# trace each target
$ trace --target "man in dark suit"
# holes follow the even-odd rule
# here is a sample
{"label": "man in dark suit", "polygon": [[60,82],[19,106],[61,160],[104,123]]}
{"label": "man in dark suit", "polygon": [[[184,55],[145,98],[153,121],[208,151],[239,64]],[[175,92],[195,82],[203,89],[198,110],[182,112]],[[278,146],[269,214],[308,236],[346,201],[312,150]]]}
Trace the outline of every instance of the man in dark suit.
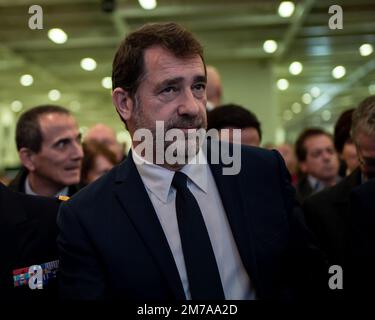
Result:
{"label": "man in dark suit", "polygon": [[81,163],[83,155],[81,143],[81,136],[76,122],[74,118],[67,109],[59,106],[49,105],[45,105],[32,108],[23,113],[17,123],[16,134],[16,140],[17,148],[22,165],[21,170],[9,186],[12,190],[32,195],[37,195],[49,197],[60,196],[71,196],[78,190],[77,186],[80,180]]}
{"label": "man in dark suit", "polygon": [[[352,257],[350,248],[351,244],[350,237],[353,219],[357,220],[357,213],[351,213],[351,205],[350,196],[352,191],[363,183],[375,176],[375,128],[374,124],[375,112],[375,96],[370,96],[362,101],[353,113],[352,126],[352,138],[356,146],[359,159],[360,167],[354,171],[347,177],[335,186],[319,193],[306,200],[303,207],[307,224],[314,234],[321,249],[325,251],[329,260],[330,264],[337,264],[343,267],[355,262]],[[363,214],[359,213],[358,219]],[[357,233],[361,233],[361,231],[357,229]]]}
{"label": "man in dark suit", "polygon": [[0,299],[15,300],[51,299],[57,300],[58,295],[56,274],[58,265],[58,259],[56,239],[57,232],[56,218],[60,200],[26,195],[12,191],[0,183]]}
{"label": "man in dark suit", "polygon": [[351,209],[349,237],[350,258],[352,262],[349,267],[349,287],[353,293],[353,297],[360,300],[369,299],[373,299],[373,289],[375,285],[375,278],[374,274],[375,264],[375,237],[374,233],[375,227],[375,179],[372,179],[367,182],[353,189],[351,196]]}
{"label": "man in dark suit", "polygon": [[296,153],[301,173],[296,185],[297,197],[301,204],[311,195],[336,184],[340,178],[338,177],[339,163],[338,156],[334,146],[332,137],[330,134],[319,128],[306,128],[299,136],[295,145]]}
{"label": "man in dark suit", "polygon": [[[132,137],[133,146],[127,160],[77,194],[67,203],[62,206],[58,216],[61,288],[62,297],[70,299],[87,299],[120,298],[136,300],[160,300],[263,299],[294,300],[299,293],[309,293],[314,299],[322,297],[317,293],[320,283],[316,273],[322,271],[327,278],[327,271],[318,250],[312,244],[300,216],[294,214],[294,190],[290,184],[290,177],[278,152],[214,141],[202,144],[197,143],[201,129],[206,128],[206,74],[201,45],[190,32],[173,23],[147,25],[128,35],[118,50],[113,63],[113,101],[121,118],[125,123]],[[231,148],[233,156],[231,168],[221,152],[227,147]],[[166,138],[174,129],[176,139]],[[214,158],[218,155],[222,156],[218,162]],[[172,158],[177,154],[176,163]]]}

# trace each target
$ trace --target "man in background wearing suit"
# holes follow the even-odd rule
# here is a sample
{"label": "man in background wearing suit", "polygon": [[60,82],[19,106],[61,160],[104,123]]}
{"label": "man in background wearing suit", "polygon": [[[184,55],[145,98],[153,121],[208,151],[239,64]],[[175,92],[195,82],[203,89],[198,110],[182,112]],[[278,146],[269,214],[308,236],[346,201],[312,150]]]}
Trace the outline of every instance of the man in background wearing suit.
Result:
{"label": "man in background wearing suit", "polygon": [[27,195],[9,190],[6,186],[0,183],[0,296],[0,300],[31,300],[42,301],[46,299],[57,301],[58,292],[56,279],[58,264],[57,243],[56,245],[57,231],[56,218],[59,206],[59,200]]}
{"label": "man in background wearing suit", "polygon": [[301,172],[296,185],[297,197],[301,204],[309,197],[314,194],[336,184],[340,178],[338,175],[339,163],[338,155],[335,149],[332,136],[330,134],[319,128],[306,128],[299,136],[295,145],[296,154]]}
{"label": "man in background wearing suit", "polygon": [[[294,190],[290,184],[290,177],[278,152],[237,145],[242,155],[238,160],[242,170],[237,174],[223,175],[224,163],[211,161],[211,151],[218,142],[212,142],[206,155],[201,148],[194,148],[195,137],[188,136],[206,127],[206,73],[202,47],[192,34],[175,23],[149,24],[128,35],[119,48],[113,61],[113,101],[119,115],[131,134],[133,145],[127,160],[77,194],[62,206],[58,216],[61,288],[62,297],[68,299],[93,299],[116,298],[136,300],[185,300],[260,299],[293,300],[306,291],[315,299],[320,297],[316,290],[320,283],[315,276],[322,269],[326,276],[328,271],[320,258],[319,252],[312,244],[300,216],[294,216]],[[182,139],[177,138],[177,145],[182,145],[186,155],[183,162],[172,163],[155,160],[154,155],[166,156],[173,142],[165,137],[173,128],[182,134]],[[141,144],[139,133],[142,128],[151,132],[151,146],[156,147],[150,154],[139,151]],[[165,125],[162,138],[158,137],[158,121]],[[160,142],[167,142],[162,149],[157,148]]]}
{"label": "man in background wearing suit", "polygon": [[16,141],[18,153],[23,166],[19,173],[9,186],[12,190],[32,195],[37,195],[49,197],[60,196],[71,196],[78,190],[77,186],[80,180],[80,173],[83,154],[81,143],[81,135],[75,120],[68,110],[62,107],[53,105],[45,105],[32,108],[23,113],[17,122],[16,135]]}
{"label": "man in background wearing suit", "polygon": [[352,262],[349,267],[349,280],[348,285],[351,290],[352,296],[360,300],[372,300],[373,296],[373,289],[375,285],[375,278],[374,274],[375,264],[375,236],[374,232],[375,228],[375,179],[370,179],[369,181],[353,189],[350,200],[351,204],[350,229],[349,239],[350,247],[350,255]]}
{"label": "man in background wearing suit", "polygon": [[[335,186],[318,193],[305,201],[303,207],[307,224],[315,236],[321,249],[326,253],[330,264],[343,266],[344,276],[344,291],[346,296],[349,290],[345,290],[345,281],[357,281],[349,276],[350,273],[355,277],[352,273],[346,272],[346,267],[352,268],[353,264],[357,264],[357,259],[353,257],[353,246],[352,241],[356,242],[355,247],[359,250],[366,250],[371,242],[367,243],[364,247],[358,244],[366,235],[372,219],[368,215],[366,218],[366,211],[361,212],[363,207],[351,202],[351,194],[358,187],[367,181],[375,177],[375,95],[368,97],[362,101],[354,111],[352,118],[351,137],[356,146],[358,157],[359,167]],[[368,210],[373,202],[373,199],[368,196],[369,202],[366,209]],[[355,290],[351,292],[358,297],[359,292]],[[360,266],[365,268],[365,263]]]}

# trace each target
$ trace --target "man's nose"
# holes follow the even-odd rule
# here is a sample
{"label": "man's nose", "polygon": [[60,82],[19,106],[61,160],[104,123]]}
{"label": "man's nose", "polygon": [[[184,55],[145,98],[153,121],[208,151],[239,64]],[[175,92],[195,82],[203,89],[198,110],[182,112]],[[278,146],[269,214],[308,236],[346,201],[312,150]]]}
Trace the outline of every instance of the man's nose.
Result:
{"label": "man's nose", "polygon": [[72,151],[71,156],[72,154],[72,159],[77,160],[81,160],[83,157],[83,150],[82,146],[80,142],[74,142],[73,144]]}
{"label": "man's nose", "polygon": [[192,89],[187,89],[181,95],[181,99],[179,102],[179,106],[178,111],[180,115],[186,115],[195,116],[199,114],[199,110],[200,108],[199,104],[199,100],[195,97],[191,90]]}
{"label": "man's nose", "polygon": [[328,152],[329,151],[327,151],[323,153],[323,160],[328,163],[329,162],[333,162],[336,156],[336,154]]}

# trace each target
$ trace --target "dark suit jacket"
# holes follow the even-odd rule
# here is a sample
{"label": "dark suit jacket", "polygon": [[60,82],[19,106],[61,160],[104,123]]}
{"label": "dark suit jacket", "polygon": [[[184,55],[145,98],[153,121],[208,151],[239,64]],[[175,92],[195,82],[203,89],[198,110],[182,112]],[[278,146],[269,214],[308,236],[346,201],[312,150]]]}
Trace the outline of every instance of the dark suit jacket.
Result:
{"label": "dark suit jacket", "polygon": [[375,277],[374,273],[375,267],[375,185],[375,179],[373,179],[353,189],[351,196],[351,215],[350,220],[351,224],[349,241],[350,240],[351,257],[349,285],[353,292],[353,296],[359,299],[372,299],[374,295],[372,290],[375,286]]}
{"label": "dark suit jacket", "polygon": [[[58,217],[60,232],[58,239],[60,254],[60,287],[63,298],[75,299],[122,298],[134,300],[184,300],[185,296],[179,274],[166,238],[131,155],[129,155],[126,161],[113,169],[107,174],[78,193],[70,200],[62,205]],[[210,167],[215,180],[243,263],[248,273],[259,299],[295,299],[297,284],[303,284],[313,296],[317,282],[314,278],[317,270],[323,266],[318,250],[311,244],[309,236],[299,216],[293,215],[294,197],[294,190],[290,183],[290,176],[278,152],[256,148],[242,147],[242,171],[237,175],[222,175],[223,164],[211,164]]]}
{"label": "dark suit jacket", "polygon": [[353,173],[334,186],[311,196],[303,204],[303,210],[305,215],[306,223],[317,239],[319,247],[326,253],[330,264],[337,264],[343,266],[345,263],[345,258],[348,252],[348,231],[350,215],[350,194],[353,189],[361,184],[361,172],[357,168]]}
{"label": "dark suit jacket", "polygon": [[313,190],[308,180],[307,176],[305,176],[297,182],[296,187],[296,196],[298,201],[302,204],[307,198],[313,194]]}
{"label": "dark suit jacket", "polygon": [[[24,167],[22,167],[14,179],[10,182],[9,186],[9,190],[10,189],[17,192],[25,193],[25,182],[28,172],[28,170]],[[77,185],[73,185],[68,187],[68,196],[70,197],[78,191],[78,187]]]}
{"label": "dark suit jacket", "polygon": [[41,197],[31,196],[11,191],[0,183],[0,297],[2,299],[31,299],[38,298],[57,299],[57,280],[52,280],[42,289],[37,289],[31,290],[27,284],[19,287],[14,287],[13,274],[14,270],[53,261],[58,259],[56,240],[57,234],[56,216],[58,211],[59,203],[58,199],[52,199]]}

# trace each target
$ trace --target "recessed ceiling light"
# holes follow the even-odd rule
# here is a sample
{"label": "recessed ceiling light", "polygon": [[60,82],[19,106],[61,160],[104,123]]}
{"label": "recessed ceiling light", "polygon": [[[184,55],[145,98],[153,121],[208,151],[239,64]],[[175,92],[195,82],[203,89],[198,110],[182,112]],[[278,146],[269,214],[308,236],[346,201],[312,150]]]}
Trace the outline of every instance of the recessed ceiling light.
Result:
{"label": "recessed ceiling light", "polygon": [[112,81],[111,77],[104,77],[101,82],[102,86],[107,89],[111,89],[112,87]]}
{"label": "recessed ceiling light", "polygon": [[371,44],[366,43],[366,44],[361,45],[359,49],[361,57],[362,56],[366,56],[370,55],[373,51],[373,48]]}
{"label": "recessed ceiling light", "polygon": [[289,67],[289,72],[294,75],[297,75],[301,73],[303,69],[303,67],[301,63],[297,61],[293,62],[292,62]]}
{"label": "recessed ceiling light", "polygon": [[26,86],[31,86],[33,84],[33,80],[34,81],[32,76],[28,74],[25,74],[21,76],[20,81],[21,85]]}
{"label": "recessed ceiling light", "polygon": [[14,124],[14,116],[12,112],[9,109],[5,108],[2,113],[2,116],[0,118],[0,123],[1,123],[5,126],[3,127],[8,127],[12,125],[13,122]]}
{"label": "recessed ceiling light", "polygon": [[292,108],[291,106],[292,111],[296,114],[300,113],[302,111],[302,107],[300,103],[296,102],[294,104],[293,102]]}
{"label": "recessed ceiling light", "polygon": [[368,91],[369,89],[369,94],[374,95],[375,93],[375,83],[370,85],[369,84]]}
{"label": "recessed ceiling light", "polygon": [[283,114],[283,116],[284,120],[288,121],[292,119],[293,117],[293,113],[289,110],[285,110]]}
{"label": "recessed ceiling light", "polygon": [[309,93],[305,93],[304,95],[303,93],[302,99],[303,103],[308,104],[310,104],[312,102],[312,98],[310,94]]}
{"label": "recessed ceiling light", "polygon": [[288,89],[289,85],[289,81],[286,79],[280,79],[277,81],[277,85],[278,89],[284,91]]}
{"label": "recessed ceiling light", "polygon": [[346,72],[346,70],[344,66],[336,66],[332,71],[332,75],[335,79],[339,79],[345,76]]}
{"label": "recessed ceiling light", "polygon": [[330,120],[332,115],[331,113],[332,112],[328,110],[324,110],[321,114],[321,116],[324,121],[328,121]]}
{"label": "recessed ceiling light", "polygon": [[293,15],[295,9],[295,5],[293,2],[289,1],[285,1],[281,2],[278,8],[278,13],[281,17],[285,18],[289,17]]}
{"label": "recessed ceiling light", "polygon": [[48,35],[49,39],[55,43],[60,44],[62,44],[66,42],[68,37],[66,33],[61,29],[57,28],[53,28],[48,31]]}
{"label": "recessed ceiling light", "polygon": [[148,10],[152,10],[152,9],[156,8],[157,4],[157,1],[155,0],[138,0],[138,1],[142,8]]}
{"label": "recessed ceiling light", "polygon": [[86,70],[87,71],[92,71],[96,69],[97,64],[95,60],[91,58],[87,57],[88,58],[83,58],[80,63],[82,69]]}
{"label": "recessed ceiling light", "polygon": [[18,100],[16,100],[11,103],[11,108],[13,112],[18,112],[22,110],[23,106],[22,102]]}
{"label": "recessed ceiling light", "polygon": [[263,48],[266,53],[273,53],[277,50],[278,46],[276,41],[274,40],[266,40],[263,45]]}
{"label": "recessed ceiling light", "polygon": [[60,91],[56,89],[54,89],[49,91],[48,96],[51,101],[56,101],[60,99],[61,95]]}
{"label": "recessed ceiling light", "polygon": [[319,87],[313,87],[310,91],[310,92],[312,96],[312,97],[316,98],[320,95],[321,91],[320,91]]}

